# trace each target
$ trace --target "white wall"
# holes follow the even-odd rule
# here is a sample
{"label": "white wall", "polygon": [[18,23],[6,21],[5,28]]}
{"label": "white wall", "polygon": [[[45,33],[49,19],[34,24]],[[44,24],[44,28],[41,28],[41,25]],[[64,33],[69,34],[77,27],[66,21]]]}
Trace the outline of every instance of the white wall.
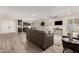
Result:
{"label": "white wall", "polygon": [[17,32],[17,25],[15,20],[0,20],[0,33],[6,33]]}

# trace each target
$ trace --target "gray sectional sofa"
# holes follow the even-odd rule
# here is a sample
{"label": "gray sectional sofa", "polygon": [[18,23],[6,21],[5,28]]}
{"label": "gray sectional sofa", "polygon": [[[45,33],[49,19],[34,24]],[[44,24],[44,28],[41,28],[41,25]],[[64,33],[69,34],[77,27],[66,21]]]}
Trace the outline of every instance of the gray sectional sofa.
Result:
{"label": "gray sectional sofa", "polygon": [[53,35],[49,35],[46,33],[44,32],[46,31],[42,31],[29,29],[26,31],[27,36],[27,40],[31,41],[33,43],[44,50],[50,46],[53,45],[54,40],[52,39],[54,38]]}

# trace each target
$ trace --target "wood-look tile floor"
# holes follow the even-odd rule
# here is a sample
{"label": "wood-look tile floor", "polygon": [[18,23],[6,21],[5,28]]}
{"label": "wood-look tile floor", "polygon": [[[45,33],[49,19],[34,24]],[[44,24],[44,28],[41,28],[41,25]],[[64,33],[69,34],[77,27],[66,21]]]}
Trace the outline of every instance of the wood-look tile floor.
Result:
{"label": "wood-look tile floor", "polygon": [[28,41],[27,42],[26,35],[25,33],[18,33],[20,34],[16,33],[8,33],[6,34],[0,34],[0,52],[3,53],[62,53],[63,47],[62,49],[62,44],[58,44],[58,46],[56,42],[55,44],[51,46],[47,49],[44,51],[35,45]]}

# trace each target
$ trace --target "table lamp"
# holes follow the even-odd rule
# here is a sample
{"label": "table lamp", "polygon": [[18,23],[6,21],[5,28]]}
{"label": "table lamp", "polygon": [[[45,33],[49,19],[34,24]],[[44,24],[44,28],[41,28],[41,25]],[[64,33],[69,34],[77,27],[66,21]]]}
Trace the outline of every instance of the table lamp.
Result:
{"label": "table lamp", "polygon": [[72,41],[73,41],[73,32],[76,31],[76,24],[69,24],[67,25],[67,29],[69,32],[69,40]]}

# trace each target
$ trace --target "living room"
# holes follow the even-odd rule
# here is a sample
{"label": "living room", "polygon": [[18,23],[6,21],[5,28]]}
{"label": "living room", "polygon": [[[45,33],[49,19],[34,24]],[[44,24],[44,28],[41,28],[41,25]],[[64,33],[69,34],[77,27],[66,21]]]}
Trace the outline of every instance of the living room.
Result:
{"label": "living room", "polygon": [[[0,7],[0,52],[5,53],[5,52],[14,53],[14,52],[17,53],[17,52],[22,53],[58,53],[69,52],[67,53],[74,52],[79,52],[79,49],[73,49],[73,45],[71,49],[69,46],[69,50],[66,46],[66,49],[63,44],[63,38],[64,40],[67,36],[69,40],[70,38],[70,41],[66,43],[73,43],[74,39],[76,39],[78,45],[79,33],[78,35],[79,31],[79,16],[78,18],[79,14],[79,7],[63,6],[64,7],[60,6],[5,6],[7,7],[3,6],[5,7]],[[74,47],[79,46],[77,45],[75,46],[76,43],[74,43]],[[73,42],[70,42],[71,41]]]}

